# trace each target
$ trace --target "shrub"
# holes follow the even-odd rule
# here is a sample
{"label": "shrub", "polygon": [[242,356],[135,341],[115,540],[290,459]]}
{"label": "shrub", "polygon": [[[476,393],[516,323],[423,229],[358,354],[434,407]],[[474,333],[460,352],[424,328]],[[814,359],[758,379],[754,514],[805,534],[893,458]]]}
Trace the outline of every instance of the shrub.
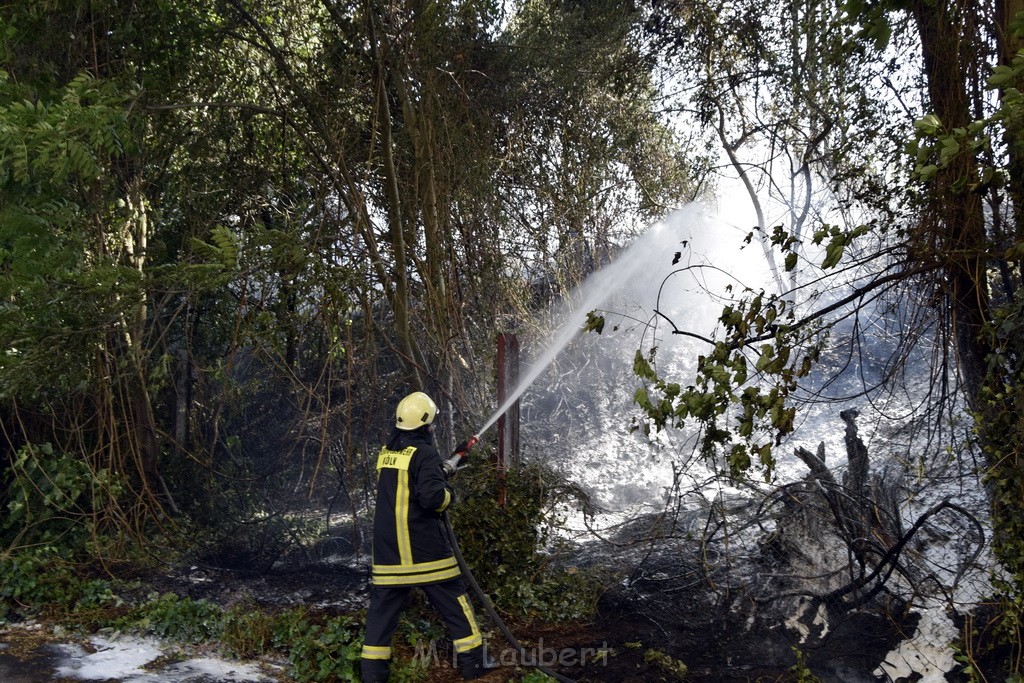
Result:
{"label": "shrub", "polygon": [[[547,621],[587,618],[593,614],[602,582],[595,573],[560,569],[553,564],[550,555],[544,552],[558,521],[553,511],[557,503],[583,495],[567,485],[550,470],[538,465],[528,465],[508,471],[500,483],[494,467],[485,465],[470,469],[456,481],[459,502],[453,509],[452,516],[461,549],[478,582],[493,594],[498,606],[526,618],[537,618]],[[505,493],[504,505],[500,504],[496,494],[500,484]]]}
{"label": "shrub", "polygon": [[362,627],[349,617],[343,616],[329,619],[320,625],[305,620],[299,621],[288,640],[288,655],[291,665],[289,675],[301,681],[355,680],[362,643]]}
{"label": "shrub", "polygon": [[0,557],[0,616],[15,610],[21,612],[37,612],[45,610],[50,616],[63,615],[73,621],[78,620],[83,613],[121,605],[121,600],[114,592],[111,582],[102,578],[94,578],[80,574],[80,568],[65,558],[66,552],[62,552],[51,544],[8,552]]}
{"label": "shrub", "polygon": [[18,607],[36,609],[55,604],[65,604],[73,593],[74,578],[57,549],[51,546],[39,546],[0,556],[0,599],[6,609]]}
{"label": "shrub", "polygon": [[2,538],[9,547],[32,545],[54,545],[74,551],[80,550],[95,531],[94,526],[98,513],[123,490],[117,479],[106,468],[94,472],[85,462],[66,453],[55,453],[51,445],[47,443],[40,445],[25,445],[15,454],[11,465],[3,475],[8,485],[6,496],[7,513],[2,526]]}

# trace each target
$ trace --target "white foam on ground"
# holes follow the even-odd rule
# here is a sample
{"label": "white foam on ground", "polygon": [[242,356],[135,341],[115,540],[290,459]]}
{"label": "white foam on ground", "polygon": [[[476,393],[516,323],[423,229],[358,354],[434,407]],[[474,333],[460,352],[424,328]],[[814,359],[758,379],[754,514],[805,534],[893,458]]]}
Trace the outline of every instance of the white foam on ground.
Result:
{"label": "white foam on ground", "polygon": [[196,683],[208,681],[216,681],[226,683],[270,683],[273,679],[266,677],[254,665],[207,657],[195,658],[171,664],[159,671],[148,671],[144,667],[164,655],[160,642],[155,639],[131,636],[108,638],[96,636],[89,641],[97,651],[90,653],[77,644],[62,644],[55,646],[60,662],[55,671],[59,676],[86,681],[104,681],[116,679],[126,683]]}
{"label": "white foam on ground", "polygon": [[945,613],[941,605],[921,611],[921,619],[914,635],[909,639],[902,641],[899,646],[888,654],[886,658],[873,674],[877,676],[887,676],[887,680],[910,680],[910,675],[917,674],[919,683],[943,683],[947,682],[946,673],[953,670],[956,664],[953,651],[950,645],[959,635],[959,631]]}

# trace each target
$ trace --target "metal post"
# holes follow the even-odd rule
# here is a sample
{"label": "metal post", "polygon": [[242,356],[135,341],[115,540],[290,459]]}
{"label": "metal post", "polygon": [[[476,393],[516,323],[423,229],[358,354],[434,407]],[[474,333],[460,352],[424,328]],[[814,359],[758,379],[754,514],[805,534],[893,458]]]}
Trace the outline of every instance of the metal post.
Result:
{"label": "metal post", "polygon": [[[505,505],[505,493],[504,480],[507,469],[517,464],[519,460],[520,437],[520,403],[517,399],[510,408],[500,416],[497,423],[498,437],[497,464],[499,481],[498,494],[499,504]],[[517,336],[513,333],[503,333],[498,335],[498,404],[503,404],[508,396],[517,388],[519,380],[519,345]]]}

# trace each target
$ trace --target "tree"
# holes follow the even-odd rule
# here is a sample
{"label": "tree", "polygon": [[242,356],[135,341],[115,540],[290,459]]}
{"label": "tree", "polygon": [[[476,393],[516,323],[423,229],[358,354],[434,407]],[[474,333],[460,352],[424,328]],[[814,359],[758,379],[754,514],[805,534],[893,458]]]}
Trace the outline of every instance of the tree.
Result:
{"label": "tree", "polygon": [[[313,493],[344,498],[355,515],[363,454],[379,439],[395,397],[422,387],[441,399],[445,439],[456,439],[455,419],[474,419],[488,408],[493,333],[532,305],[524,285],[536,273],[579,276],[582,261],[568,257],[611,243],[621,215],[645,216],[691,192],[678,141],[658,120],[651,62],[638,62],[641,15],[573,2],[295,2],[291,0],[177,0],[170,2],[18,5],[5,11],[4,152],[4,293],[15,304],[4,309],[3,334],[3,424],[13,451],[53,443],[73,460],[124,474],[134,483],[116,503],[137,512],[129,521],[135,531],[179,508],[191,519],[220,528],[227,540],[255,527],[281,535],[294,531],[283,511]],[[38,38],[55,30],[75,37],[67,46]],[[594,64],[585,79],[565,59]],[[337,475],[324,487],[322,471]]]}
{"label": "tree", "polygon": [[[849,171],[829,174],[830,164],[821,164],[818,171],[848,197],[860,218],[844,226],[819,225],[813,243],[824,247],[821,264],[827,275],[853,274],[840,293],[820,304],[799,295],[808,285],[799,284],[779,296],[750,291],[722,311],[720,336],[700,362],[695,383],[686,387],[659,377],[644,355],[637,355],[637,372],[658,390],[642,405],[658,426],[690,420],[703,427],[703,449],[709,455],[724,449],[735,476],[745,476],[755,453],[769,479],[774,461],[772,451],[794,427],[795,409],[791,399],[822,357],[828,333],[841,335],[841,321],[867,314],[883,294],[900,297],[893,309],[906,315],[886,380],[898,382],[903,362],[919,344],[934,340],[932,405],[968,405],[972,411],[993,497],[994,549],[1013,579],[1004,584],[1007,632],[1019,643],[1019,597],[1024,591],[1018,542],[1020,535],[1019,423],[1009,422],[1018,407],[1020,370],[1015,341],[1021,265],[1010,226],[1020,225],[1016,201],[1019,125],[1015,67],[1006,63],[1014,44],[1014,7],[999,3],[906,2],[845,4],[836,27],[841,40],[829,48],[788,62],[795,67],[850,58],[887,65],[884,48],[892,43],[920,51],[919,91],[911,87],[892,91],[903,105],[920,97],[924,111],[902,120],[904,135],[918,134],[901,164],[912,176],[893,173],[880,204],[843,188],[859,175],[848,145],[834,148]],[[717,128],[728,149],[736,150],[725,131],[731,110],[739,127],[747,120],[744,108],[724,109],[721,91],[761,112],[760,97],[780,81],[780,71],[755,68],[767,62],[759,31],[747,32],[741,22],[729,33],[739,47],[704,51],[719,57],[729,78],[749,77],[748,89],[725,88],[695,101],[720,113]],[[833,107],[815,110],[816,91],[801,89],[796,78],[782,91],[796,103],[789,111],[816,111],[824,119],[795,118],[792,125],[809,140],[836,123],[847,141],[883,131],[868,106],[847,120]],[[673,5],[655,10],[666,26],[686,15],[697,45],[715,45],[719,20],[692,21],[707,6],[696,9]],[[769,234],[772,246],[780,248],[794,266],[798,257],[796,221]],[[785,44],[811,44],[820,33],[813,21],[788,23]],[[902,151],[893,136],[883,135],[874,149],[882,161],[899,162]],[[741,3],[729,17],[764,16],[756,3]],[[782,11],[811,20],[817,14],[804,3],[793,3]],[[1002,88],[1001,104],[986,92],[986,78],[995,73],[989,84]],[[749,70],[728,68],[750,54]],[[895,71],[881,71],[883,84]],[[792,143],[777,135],[780,147]]]}

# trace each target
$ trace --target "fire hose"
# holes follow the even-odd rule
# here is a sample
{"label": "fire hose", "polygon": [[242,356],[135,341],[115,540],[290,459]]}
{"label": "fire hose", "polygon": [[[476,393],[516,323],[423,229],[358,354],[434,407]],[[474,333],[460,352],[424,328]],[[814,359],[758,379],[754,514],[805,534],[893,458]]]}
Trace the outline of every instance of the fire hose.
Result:
{"label": "fire hose", "polygon": [[[521,662],[526,663],[529,659],[528,654],[523,646],[519,642],[498,615],[486,593],[482,590],[467,564],[461,551],[447,511],[444,511],[443,516],[445,531],[459,567],[468,585],[483,607],[488,616],[503,634],[509,644],[519,654]],[[443,467],[445,474],[450,477],[461,468],[461,462],[468,452],[478,441],[479,437],[475,435],[457,449],[450,459],[444,462]],[[534,664],[530,666],[561,683],[577,683],[572,679],[564,676],[540,664]]]}

